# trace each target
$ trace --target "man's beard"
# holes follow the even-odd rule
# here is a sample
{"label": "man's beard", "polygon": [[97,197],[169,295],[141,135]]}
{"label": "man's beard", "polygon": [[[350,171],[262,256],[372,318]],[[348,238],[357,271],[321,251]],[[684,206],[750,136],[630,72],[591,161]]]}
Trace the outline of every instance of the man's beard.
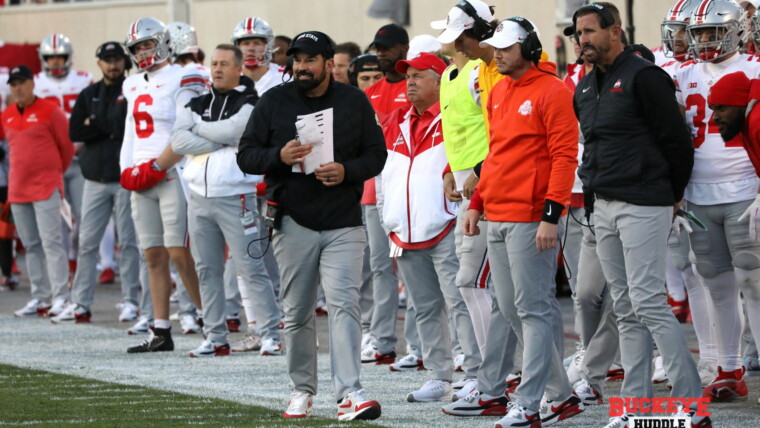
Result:
{"label": "man's beard", "polygon": [[744,126],[745,120],[744,115],[740,115],[737,119],[731,122],[726,123],[725,129],[719,132],[724,142],[728,142],[734,139],[738,135],[740,134]]}
{"label": "man's beard", "polygon": [[[323,72],[316,76],[309,72],[300,72],[296,74],[296,75],[294,80],[297,88],[302,92],[307,92],[312,90],[319,86],[325,79],[327,73]],[[299,78],[301,76],[309,76],[312,78],[307,80],[303,80]]]}

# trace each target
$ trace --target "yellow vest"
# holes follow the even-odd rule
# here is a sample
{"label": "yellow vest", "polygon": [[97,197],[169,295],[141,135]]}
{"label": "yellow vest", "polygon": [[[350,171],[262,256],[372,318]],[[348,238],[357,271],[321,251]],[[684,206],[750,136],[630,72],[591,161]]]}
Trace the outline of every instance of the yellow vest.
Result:
{"label": "yellow vest", "polygon": [[483,61],[475,60],[467,62],[452,80],[452,74],[458,71],[455,64],[450,65],[444,72],[441,79],[440,92],[440,101],[444,139],[444,145],[451,170],[456,171],[468,169],[485,159],[488,152],[488,140],[481,107],[476,104],[470,80],[471,72]]}

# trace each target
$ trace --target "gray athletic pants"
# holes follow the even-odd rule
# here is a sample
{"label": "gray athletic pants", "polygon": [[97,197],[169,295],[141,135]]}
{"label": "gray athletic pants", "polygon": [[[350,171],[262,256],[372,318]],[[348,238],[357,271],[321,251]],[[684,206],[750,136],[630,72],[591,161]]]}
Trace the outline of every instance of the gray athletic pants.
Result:
{"label": "gray athletic pants", "polygon": [[478,369],[482,360],[472,326],[472,321],[465,303],[456,285],[456,275],[459,268],[459,262],[456,256],[455,239],[452,229],[439,243],[431,247],[414,250],[404,250],[397,260],[398,270],[412,299],[416,315],[416,322],[422,346],[422,358],[426,368],[430,370],[431,379],[451,381],[453,368],[447,310],[453,318],[465,358],[463,368],[466,378],[476,378]]}
{"label": "gray athletic pants", "polygon": [[51,302],[51,298],[69,300],[68,280],[69,276],[68,261],[62,239],[62,218],[60,213],[61,201],[61,194],[56,188],[47,199],[28,203],[12,203],[11,208],[17,232],[26,250],[27,273],[31,283],[31,293],[33,298],[45,302]]}
{"label": "gray athletic pants", "polygon": [[673,213],[673,207],[640,206],[624,202],[597,199],[594,205],[594,217],[597,245],[597,252],[612,298],[620,336],[621,362],[626,374],[621,391],[623,398],[652,397],[651,381],[652,337],[663,357],[664,367],[673,385],[671,397],[700,397],[702,391],[696,366],[691,357],[681,328],[666,300],[665,293],[665,255],[667,250],[667,240]]}
{"label": "gray athletic pants", "polygon": [[577,284],[579,272],[579,265],[583,235],[584,228],[576,219],[585,223],[585,208],[581,207],[568,208],[568,213],[562,221],[565,223],[565,234],[563,237],[563,247],[562,249],[565,262],[565,271],[569,279],[569,284],[571,289],[574,306],[574,328],[575,332],[581,335],[580,318],[580,310],[579,303],[577,299]]}
{"label": "gray athletic pants", "polygon": [[[368,239],[373,288],[374,310],[371,325],[371,331],[373,338],[372,344],[381,355],[394,351],[397,343],[396,324],[399,298],[398,287],[398,280],[393,268],[393,260],[390,256],[389,239],[382,226],[377,206],[373,205],[363,205],[365,224]],[[416,325],[412,327],[416,335]]]}
{"label": "gray athletic pants", "polygon": [[64,245],[67,251],[68,259],[72,260],[76,260],[78,251],[79,241],[79,233],[82,216],[84,178],[79,164],[79,160],[76,155],[63,175],[64,183],[64,197],[69,202],[74,220],[71,230],[67,229],[63,230],[64,236]]}
{"label": "gray athletic pants", "polygon": [[514,369],[515,364],[514,358],[518,343],[518,339],[509,321],[505,318],[504,314],[499,306],[497,298],[493,298],[490,322],[483,360],[477,378],[479,392],[494,396],[502,395],[507,387],[506,378]]}
{"label": "gray athletic pants", "polygon": [[[495,296],[504,315],[510,322],[518,339],[523,345],[522,382],[512,396],[513,401],[532,411],[538,411],[541,399],[545,392],[549,400],[565,400],[572,392],[562,362],[557,343],[563,339],[561,314],[556,296],[555,278],[557,267],[558,248],[541,252],[536,247],[536,235],[540,222],[525,223],[497,222],[489,223],[488,246]],[[558,235],[562,236],[563,224],[558,224]]]}
{"label": "gray athletic pants", "polygon": [[352,392],[362,389],[359,378],[360,368],[361,335],[359,297],[363,251],[366,245],[366,236],[362,226],[320,231],[315,231],[298,224],[287,214],[282,220],[281,228],[274,231],[273,240],[274,252],[281,274],[281,294],[284,313],[286,357],[292,390],[316,395],[317,391],[317,358],[315,310],[318,283],[322,283],[328,307],[329,342],[331,371],[337,400]]}
{"label": "gray athletic pants", "polygon": [[110,218],[114,216],[120,250],[119,267],[122,296],[122,302],[137,305],[139,301],[140,287],[139,273],[140,265],[140,256],[136,241],[136,235],[131,214],[130,192],[122,188],[119,182],[107,183],[85,180],[82,207],[82,214],[79,232],[79,250],[77,268],[72,288],[72,302],[89,309],[92,305],[96,286],[97,266],[99,247]]}
{"label": "gray athletic pants", "polygon": [[[225,265],[224,249],[226,243],[233,258],[238,272],[252,292],[254,309],[257,314],[257,325],[262,333],[262,337],[279,340],[279,314],[272,285],[266,273],[263,260],[250,258],[247,252],[249,244],[258,238],[258,230],[253,230],[252,234],[245,234],[240,220],[243,209],[241,195],[207,198],[190,191],[188,210],[189,215],[190,241],[200,284],[200,289],[203,306],[204,333],[211,341],[227,343],[227,335],[224,284],[223,278]],[[255,202],[255,193],[244,195],[246,210],[252,212],[254,219],[258,218],[257,208]]]}

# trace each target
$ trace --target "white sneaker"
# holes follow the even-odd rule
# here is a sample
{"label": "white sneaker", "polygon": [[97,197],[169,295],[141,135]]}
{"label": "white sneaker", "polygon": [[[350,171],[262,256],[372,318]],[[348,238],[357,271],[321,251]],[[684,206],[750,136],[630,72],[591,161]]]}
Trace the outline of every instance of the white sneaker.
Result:
{"label": "white sneaker", "polygon": [[583,347],[580,341],[575,343],[576,348],[576,352],[572,354],[563,360],[563,365],[565,369],[566,371],[570,365],[570,364],[577,355],[577,354],[585,349]]}
{"label": "white sneaker", "polygon": [[379,418],[381,414],[381,406],[377,401],[366,399],[365,390],[363,389],[347,394],[338,405],[338,421],[359,420],[373,420]]}
{"label": "white sneaker", "polygon": [[451,382],[440,380],[428,380],[419,390],[409,393],[406,398],[408,402],[429,402],[447,400],[447,401],[451,399],[452,391],[452,387]]}
{"label": "white sneaker", "polygon": [[291,393],[287,409],[282,415],[285,418],[305,418],[311,415],[313,411],[312,400],[312,395],[305,392],[295,391]]}
{"label": "white sneaker", "polygon": [[609,421],[605,428],[628,428],[629,424],[628,425],[630,415],[621,415],[623,416],[613,417],[609,418]]}
{"label": "white sneaker", "polygon": [[470,394],[477,389],[478,384],[477,379],[470,378],[466,378],[460,381],[452,383],[452,388],[455,392],[452,394],[452,401],[457,401],[466,397]]}
{"label": "white sneaker", "polygon": [[180,317],[179,312],[174,312],[176,313],[172,313],[169,318],[170,321],[179,321],[180,319]]}
{"label": "white sneaker", "polygon": [[175,304],[179,302],[179,293],[177,289],[175,289],[170,296],[169,301],[171,303]]}
{"label": "white sneaker", "polygon": [[506,394],[499,396],[491,396],[486,394],[482,394],[476,389],[467,396],[452,403],[442,407],[442,412],[446,414],[458,416],[505,416],[507,411],[507,406],[510,401]]}
{"label": "white sneaker", "polygon": [[230,354],[230,347],[228,343],[215,342],[207,339],[203,341],[201,345],[197,348],[189,352],[189,357],[208,357],[225,356]]}
{"label": "white sneaker", "polygon": [[707,363],[703,363],[702,361],[699,361],[698,366],[698,371],[700,378],[702,387],[705,387],[712,383],[716,378],[718,374],[717,372],[717,368]]}
{"label": "white sneaker", "polygon": [[90,323],[91,313],[85,308],[73,303],[68,303],[63,310],[57,315],[51,318],[51,323],[58,324],[62,322],[73,321],[77,323]]}
{"label": "white sneaker", "polygon": [[422,359],[418,356],[410,353],[389,366],[390,371],[420,371],[425,370]]}
{"label": "white sneaker", "polygon": [[149,329],[151,325],[150,320],[145,316],[139,316],[137,322],[131,327],[126,331],[130,335],[145,334],[149,333]]}
{"label": "white sneaker", "polygon": [[48,310],[47,315],[50,317],[54,317],[58,315],[62,312],[63,312],[66,306],[66,300],[62,298],[57,298],[59,299],[54,299],[53,302],[52,307]]}
{"label": "white sneaker", "polygon": [[195,318],[191,315],[187,314],[180,315],[180,323],[182,328],[183,334],[196,334],[201,332],[200,326],[198,324]]}
{"label": "white sneaker", "polygon": [[121,311],[118,318],[119,322],[127,322],[134,321],[138,318],[139,314],[139,310],[137,306],[130,302],[126,302],[115,305]]}
{"label": "white sneaker", "polygon": [[464,361],[465,357],[464,354],[457,354],[453,359],[454,371],[457,372],[462,372],[463,370],[462,366],[463,366]]}
{"label": "white sneaker", "polygon": [[562,401],[554,400],[548,400],[544,394],[540,403],[539,415],[541,420],[542,426],[547,426],[552,425],[557,422],[562,421],[581,413],[586,409],[580,398],[576,394],[571,394],[570,396]]}
{"label": "white sneaker", "polygon": [[569,365],[566,370],[566,373],[570,384],[572,385],[581,380],[582,367],[584,360],[585,352],[585,348],[581,348],[574,354],[575,356],[571,361]]}
{"label": "white sneaker", "polygon": [[583,379],[573,384],[573,389],[576,395],[580,398],[584,405],[590,405],[603,404],[603,399],[602,395],[591,386],[587,380]]}
{"label": "white sneaker", "polygon": [[372,342],[372,337],[370,333],[365,333],[362,335],[361,348],[363,349]]}
{"label": "white sneaker", "polygon": [[663,366],[663,358],[661,355],[653,359],[654,370],[652,378],[652,382],[656,384],[662,383],[668,381],[668,376]]}
{"label": "white sneaker", "polygon": [[15,317],[36,316],[46,316],[47,312],[50,308],[50,304],[41,301],[37,299],[33,299],[28,301],[26,305],[20,309],[14,312]]}
{"label": "white sneaker", "polygon": [[495,428],[518,427],[524,427],[541,426],[541,420],[538,412],[530,412],[520,405],[514,402],[509,402],[507,410],[507,414],[494,425]]}
{"label": "white sneaker", "polygon": [[260,355],[265,356],[276,356],[283,355],[282,343],[272,338],[268,338],[261,341]]}
{"label": "white sneaker", "polygon": [[259,351],[261,348],[261,340],[259,336],[252,332],[248,332],[242,340],[235,342],[233,342],[230,346],[232,352],[240,352]]}

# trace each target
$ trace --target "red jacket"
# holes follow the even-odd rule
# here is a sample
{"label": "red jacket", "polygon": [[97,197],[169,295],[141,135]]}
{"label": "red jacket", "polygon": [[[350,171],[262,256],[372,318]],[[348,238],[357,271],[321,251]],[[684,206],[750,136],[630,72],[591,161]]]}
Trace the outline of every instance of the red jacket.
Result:
{"label": "red jacket", "polygon": [[64,112],[51,101],[36,99],[31,105],[23,109],[23,114],[19,111],[17,103],[10,106],[2,113],[2,122],[9,145],[10,157],[10,169],[8,201],[12,203],[28,203],[48,199],[56,188],[63,194],[63,174],[71,162],[74,152],[74,146],[69,138],[69,126]]}
{"label": "red jacket", "polygon": [[572,94],[563,81],[548,72],[554,72],[556,68],[552,63],[544,62],[539,65],[546,73],[532,67],[516,80],[504,79],[495,86],[488,100],[490,128],[489,152],[483,164],[478,187],[485,206],[486,215],[489,221],[506,222],[539,222],[547,199],[564,205],[568,204],[577,166],[578,127],[573,108]]}

